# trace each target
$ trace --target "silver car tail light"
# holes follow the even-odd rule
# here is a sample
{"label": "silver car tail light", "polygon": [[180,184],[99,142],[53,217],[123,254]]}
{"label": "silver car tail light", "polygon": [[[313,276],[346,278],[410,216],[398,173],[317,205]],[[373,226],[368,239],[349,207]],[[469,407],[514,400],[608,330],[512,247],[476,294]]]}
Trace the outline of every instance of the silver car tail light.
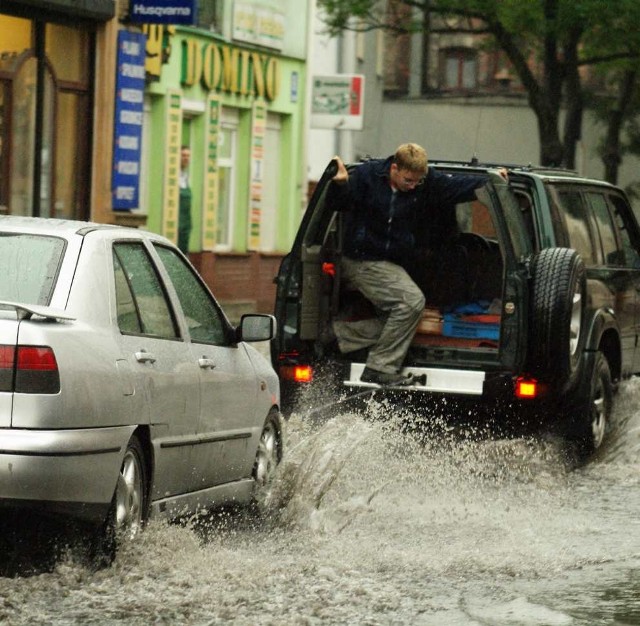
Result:
{"label": "silver car tail light", "polygon": [[15,356],[15,346],[11,345],[0,345],[0,392],[11,392],[13,389],[14,370]]}
{"label": "silver car tail light", "polygon": [[18,346],[15,362],[15,383],[14,392],[21,393],[53,394],[60,392],[60,382],[58,366],[53,350],[46,346]]}

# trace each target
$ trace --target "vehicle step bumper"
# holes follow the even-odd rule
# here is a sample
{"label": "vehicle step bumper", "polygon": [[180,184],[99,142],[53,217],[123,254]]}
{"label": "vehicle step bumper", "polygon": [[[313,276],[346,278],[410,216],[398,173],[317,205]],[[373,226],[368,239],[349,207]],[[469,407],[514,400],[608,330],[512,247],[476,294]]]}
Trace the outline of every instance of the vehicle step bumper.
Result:
{"label": "vehicle step bumper", "polygon": [[[412,367],[407,367],[402,370],[403,374],[413,374],[415,379],[420,379],[416,384],[394,387],[398,389],[432,393],[446,393],[479,396],[483,394],[486,375],[484,371],[470,370]],[[350,363],[349,378],[343,381],[345,386],[367,388],[376,388],[381,386],[374,383],[367,383],[359,380],[365,367],[365,363]]]}

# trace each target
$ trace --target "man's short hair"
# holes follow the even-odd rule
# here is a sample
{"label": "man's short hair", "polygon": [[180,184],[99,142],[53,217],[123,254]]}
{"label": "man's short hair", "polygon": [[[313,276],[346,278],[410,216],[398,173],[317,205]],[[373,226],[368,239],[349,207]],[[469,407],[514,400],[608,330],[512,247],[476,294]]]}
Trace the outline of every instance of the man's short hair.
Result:
{"label": "man's short hair", "polygon": [[424,174],[427,172],[428,163],[427,158],[427,154],[424,148],[417,144],[413,143],[406,143],[399,146],[396,151],[394,156],[394,160],[397,165],[398,169],[408,170],[415,173]]}

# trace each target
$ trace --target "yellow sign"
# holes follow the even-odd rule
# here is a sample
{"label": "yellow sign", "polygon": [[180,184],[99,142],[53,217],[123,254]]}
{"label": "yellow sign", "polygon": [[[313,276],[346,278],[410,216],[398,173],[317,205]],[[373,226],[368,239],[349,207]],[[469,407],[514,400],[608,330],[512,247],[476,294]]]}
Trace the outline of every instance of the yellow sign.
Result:
{"label": "yellow sign", "polygon": [[141,27],[147,38],[146,43],[146,52],[145,69],[146,73],[154,78],[159,79],[160,77],[163,64],[168,62],[171,51],[171,36],[175,34],[175,26],[171,25],[153,24],[146,24]]}
{"label": "yellow sign", "polygon": [[164,200],[163,215],[163,234],[173,242],[177,242],[177,235],[179,208],[179,185],[182,117],[181,98],[181,91],[168,91],[166,100],[167,104],[166,116],[164,190],[163,196]]}
{"label": "yellow sign", "polygon": [[213,90],[246,96],[253,96],[271,101],[277,97],[279,89],[279,66],[277,58],[257,52],[237,48],[223,44],[209,43],[203,46],[199,41],[190,39],[182,41],[182,53],[183,54],[181,85],[190,86],[199,82],[208,90]]}

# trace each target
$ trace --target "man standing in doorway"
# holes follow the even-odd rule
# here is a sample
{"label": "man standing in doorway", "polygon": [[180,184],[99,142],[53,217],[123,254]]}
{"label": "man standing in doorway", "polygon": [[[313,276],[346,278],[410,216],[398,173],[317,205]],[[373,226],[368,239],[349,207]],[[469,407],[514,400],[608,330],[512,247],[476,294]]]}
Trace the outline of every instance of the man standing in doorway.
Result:
{"label": "man standing in doorway", "polygon": [[191,153],[190,147],[184,144],[181,148],[180,173],[179,185],[180,189],[179,198],[178,244],[178,248],[187,255],[191,228],[191,191],[189,179],[189,168]]}
{"label": "man standing in doorway", "polygon": [[[412,385],[412,376],[402,374],[403,363],[425,306],[425,295],[409,274],[416,232],[421,222],[429,217],[429,207],[441,211],[453,211],[456,203],[475,200],[475,190],[487,182],[488,176],[448,175],[429,167],[425,149],[414,143],[406,143],[399,146],[394,154],[385,159],[373,159],[359,164],[349,172],[340,158],[335,157],[337,168],[327,200],[345,213],[345,231],[341,267],[344,286],[358,291],[373,304],[380,314],[371,334],[365,333],[358,322],[335,320],[333,326],[342,352],[370,347],[361,381],[383,385]],[[507,181],[507,170],[501,167],[496,174]]]}

